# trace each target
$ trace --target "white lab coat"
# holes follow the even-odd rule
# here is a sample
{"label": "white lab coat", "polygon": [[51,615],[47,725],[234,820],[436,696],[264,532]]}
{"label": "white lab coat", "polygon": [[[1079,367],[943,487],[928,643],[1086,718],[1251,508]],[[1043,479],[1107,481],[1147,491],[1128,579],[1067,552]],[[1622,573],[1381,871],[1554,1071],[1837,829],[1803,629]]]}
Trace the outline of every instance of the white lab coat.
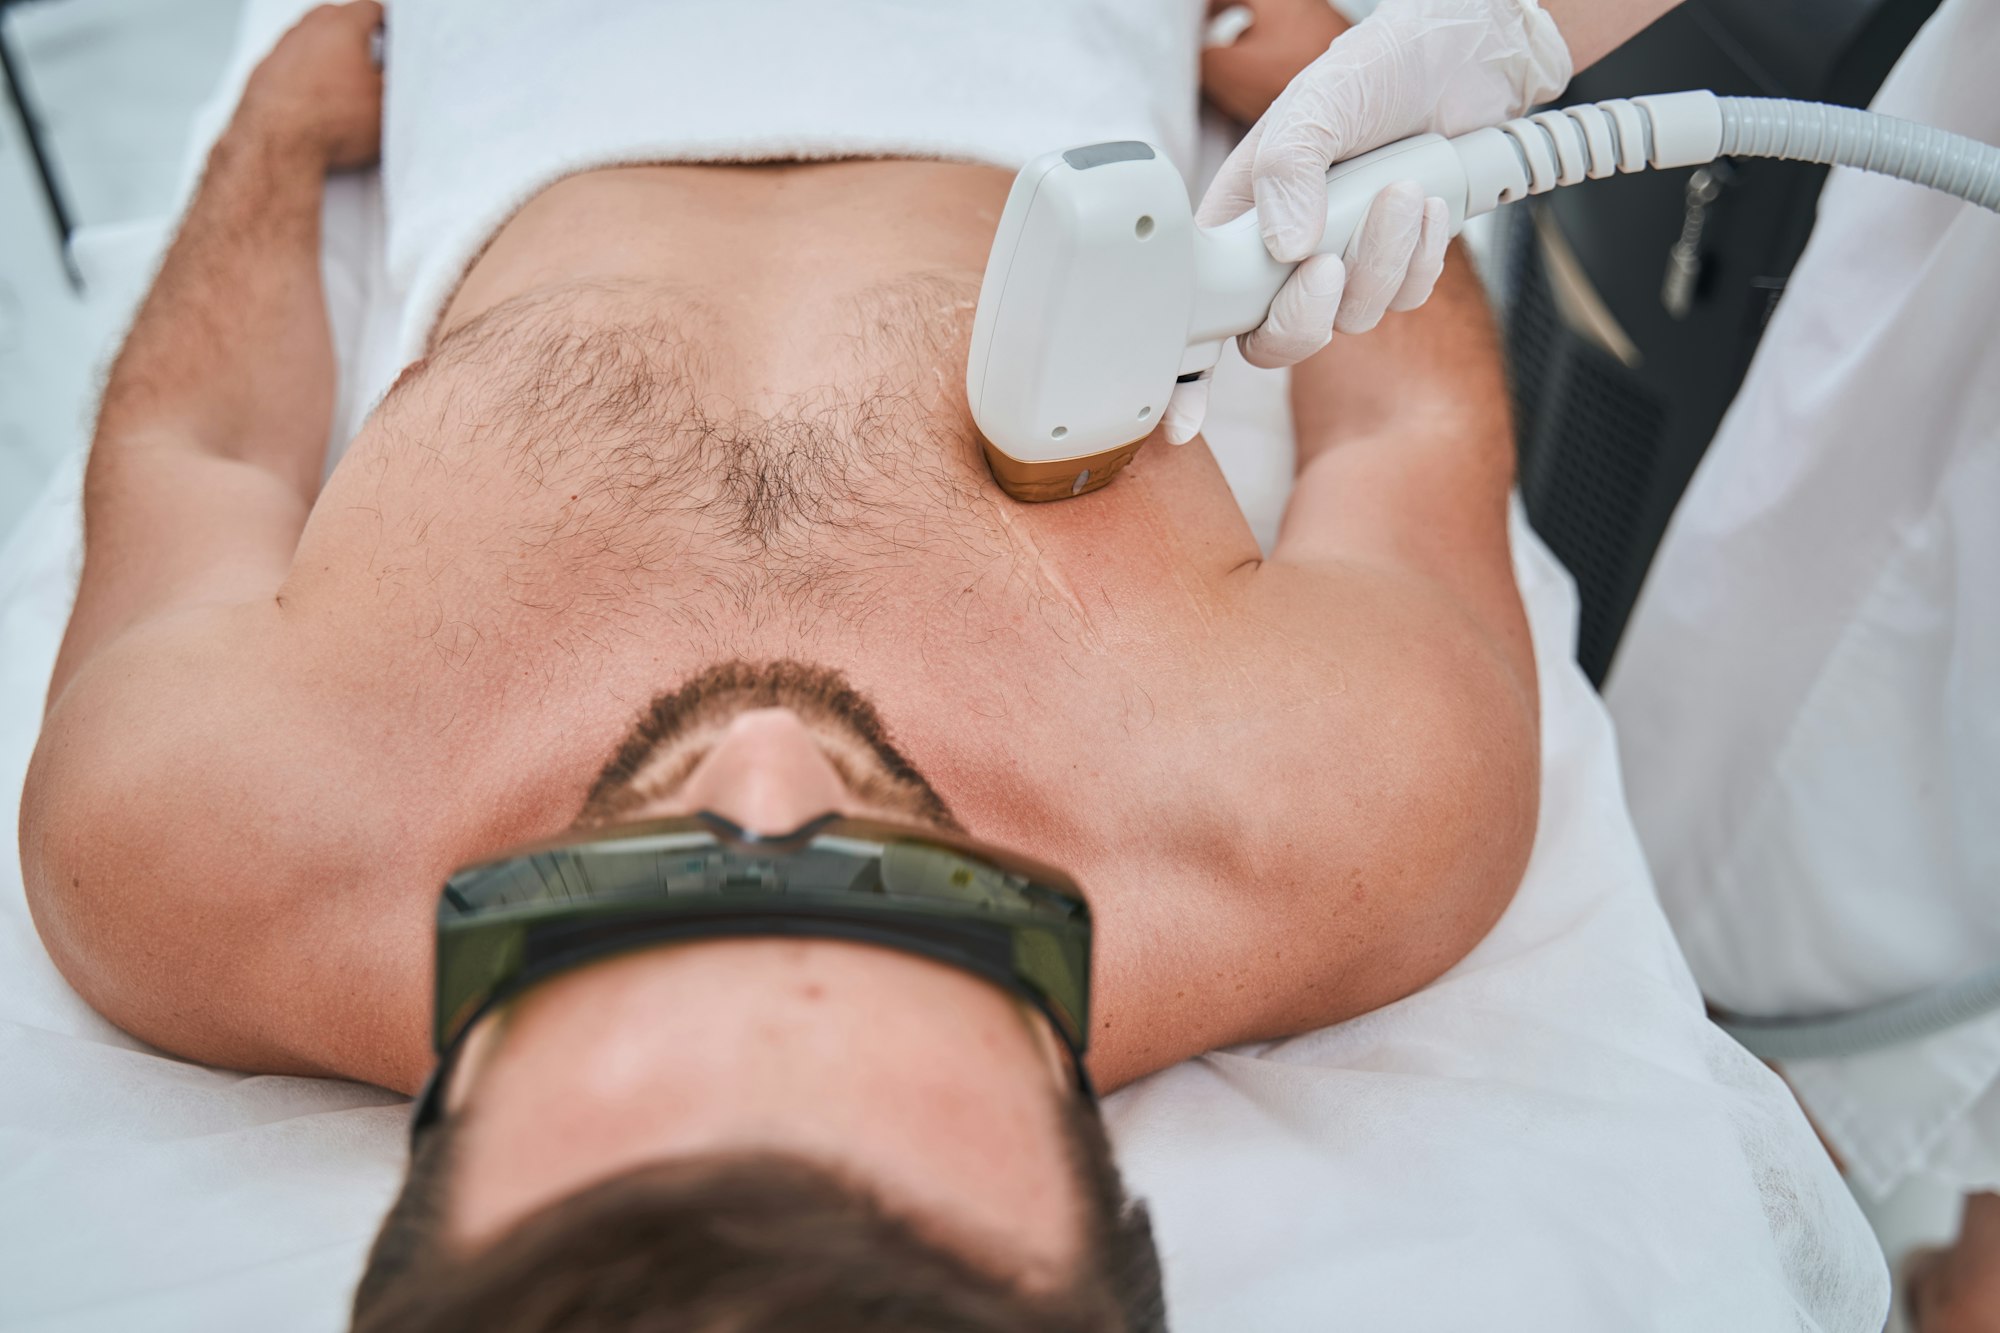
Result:
{"label": "white lab coat", "polygon": [[[1817,227],[1738,396],[1675,517],[1615,663],[1606,696],[1619,726],[1630,802],[1668,913],[1707,996],[1729,1009],[1756,1014],[1833,1011],[1921,990],[2000,959],[2000,216],[1900,182],[1839,168],[1822,194]],[[1963,1189],[2000,1188],[2000,1014],[1910,1046],[1857,1058],[1792,1062],[1784,1071],[1860,1186],[1878,1196],[1919,1170]],[[1881,88],[1874,109],[2000,144],[2000,0],[1945,0]]]}

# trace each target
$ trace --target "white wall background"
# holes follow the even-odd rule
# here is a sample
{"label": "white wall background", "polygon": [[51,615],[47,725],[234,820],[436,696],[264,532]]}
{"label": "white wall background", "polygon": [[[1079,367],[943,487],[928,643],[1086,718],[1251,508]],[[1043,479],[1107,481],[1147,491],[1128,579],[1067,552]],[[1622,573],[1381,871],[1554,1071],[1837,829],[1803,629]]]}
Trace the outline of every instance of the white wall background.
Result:
{"label": "white wall background", "polygon": [[[191,114],[208,93],[227,54],[242,0],[34,0],[0,9],[17,70],[42,123],[44,140],[75,224],[107,224],[159,215],[169,208]],[[85,445],[99,379],[104,315],[85,293],[71,291],[22,127],[10,108],[0,106],[0,541],[39,492],[57,460]]]}

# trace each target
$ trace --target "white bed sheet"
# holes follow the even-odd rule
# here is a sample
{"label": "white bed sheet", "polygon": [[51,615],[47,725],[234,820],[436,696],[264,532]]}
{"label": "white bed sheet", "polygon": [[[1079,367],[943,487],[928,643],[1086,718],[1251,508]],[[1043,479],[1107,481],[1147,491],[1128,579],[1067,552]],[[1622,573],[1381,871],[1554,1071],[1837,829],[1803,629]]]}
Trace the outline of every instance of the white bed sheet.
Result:
{"label": "white bed sheet", "polygon": [[[1184,1331],[1322,1329],[1799,1329],[1876,1333],[1889,1300],[1886,1272],[1872,1236],[1782,1084],[1711,1026],[1655,901],[1623,801],[1610,726],[1596,697],[1569,661],[1577,605],[1569,580],[1515,513],[1516,562],[1541,664],[1544,760],[1541,824],[1533,860],[1514,903],[1486,940],[1438,983],[1374,1014],[1296,1039],[1214,1054],[1157,1075],[1108,1099],[1107,1116],[1131,1185],[1151,1203],[1165,1260],[1174,1326]],[[355,1084],[210,1071],[154,1052],[97,1017],[53,970],[28,917],[12,842],[0,860],[0,1330],[41,1333],[99,1330],[338,1329],[372,1231],[398,1182],[407,1126],[401,1098]],[[70,464],[0,552],[0,801],[15,807],[78,563],[78,463]],[[1217,386],[1210,436],[1260,536],[1273,532],[1290,459],[1282,379],[1229,361]],[[343,182],[329,205],[329,281],[349,386],[377,379],[369,308],[380,193],[366,180]],[[163,233],[156,227],[85,242],[99,290],[137,290]],[[240,67],[278,25],[265,4],[254,7]],[[348,391],[337,430],[348,431],[367,405]]]}

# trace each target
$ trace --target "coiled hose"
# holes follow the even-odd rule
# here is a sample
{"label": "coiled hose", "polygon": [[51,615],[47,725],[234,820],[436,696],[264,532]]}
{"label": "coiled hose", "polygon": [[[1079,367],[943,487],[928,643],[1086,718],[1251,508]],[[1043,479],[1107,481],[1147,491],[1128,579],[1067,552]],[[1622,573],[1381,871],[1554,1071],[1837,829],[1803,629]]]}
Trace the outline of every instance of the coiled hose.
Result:
{"label": "coiled hose", "polygon": [[1755,1055],[1774,1060],[1826,1058],[1858,1054],[1918,1040],[2000,1009],[2000,964],[1958,980],[1905,997],[1843,1013],[1812,1017],[1757,1018],[1719,1012],[1716,1022]]}
{"label": "coiled hose", "polygon": [[1852,167],[1887,175],[1950,194],[1990,210],[2000,211],[2000,149],[1957,134],[1864,110],[1783,99],[1720,97],[1703,90],[1577,105],[1527,116],[1452,139],[1468,179],[1466,215],[1584,180],[1643,170],[1701,165],[1720,157],[1783,159]]}

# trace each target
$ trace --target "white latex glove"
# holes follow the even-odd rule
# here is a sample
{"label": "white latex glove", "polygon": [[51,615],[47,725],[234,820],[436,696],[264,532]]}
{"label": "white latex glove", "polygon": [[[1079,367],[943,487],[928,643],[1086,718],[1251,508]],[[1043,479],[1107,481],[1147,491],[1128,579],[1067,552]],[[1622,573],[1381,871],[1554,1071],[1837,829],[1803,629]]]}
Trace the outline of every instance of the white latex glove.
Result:
{"label": "white latex glove", "polygon": [[[1325,173],[1333,163],[1423,131],[1454,135],[1511,118],[1558,94],[1571,77],[1570,53],[1553,20],[1532,0],[1386,0],[1375,12],[1333,41],[1326,52],[1295,77],[1229,156],[1196,212],[1198,225],[1213,226],[1256,206],[1265,243],[1275,259],[1302,262],[1277,295],[1265,323],[1238,340],[1246,361],[1265,367],[1293,364],[1325,346],[1334,331],[1357,334],[1373,328],[1386,311],[1414,309],[1427,299],[1442,269],[1450,221],[1444,199],[1425,198],[1414,180],[1382,189],[1342,255],[1315,255],[1325,224]],[[1178,386],[1162,417],[1167,440],[1180,444],[1197,434],[1207,405],[1206,377]]]}

